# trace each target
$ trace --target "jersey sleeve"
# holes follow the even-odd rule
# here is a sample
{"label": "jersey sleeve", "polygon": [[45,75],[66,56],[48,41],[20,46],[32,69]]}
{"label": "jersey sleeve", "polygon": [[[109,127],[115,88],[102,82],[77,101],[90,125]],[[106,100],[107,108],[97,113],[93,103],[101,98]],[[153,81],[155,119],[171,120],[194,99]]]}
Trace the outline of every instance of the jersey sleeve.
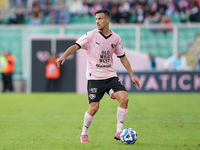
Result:
{"label": "jersey sleeve", "polygon": [[125,56],[125,52],[123,51],[123,47],[121,38],[118,36],[118,39],[115,52],[114,52],[118,58],[123,57]]}
{"label": "jersey sleeve", "polygon": [[90,32],[88,32],[85,34],[76,41],[75,44],[76,44],[80,47],[79,48],[87,50],[89,43],[90,36]]}

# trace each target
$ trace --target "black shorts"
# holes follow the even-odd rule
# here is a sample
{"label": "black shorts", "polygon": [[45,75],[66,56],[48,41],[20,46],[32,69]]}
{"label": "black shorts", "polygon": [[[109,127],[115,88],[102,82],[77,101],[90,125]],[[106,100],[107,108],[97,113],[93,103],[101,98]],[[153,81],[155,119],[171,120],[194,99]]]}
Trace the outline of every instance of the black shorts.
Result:
{"label": "black shorts", "polygon": [[121,83],[118,77],[113,77],[111,78],[110,78],[102,80],[88,80],[87,88],[88,94],[88,99],[89,103],[95,102],[99,102],[101,100],[105,93],[106,91],[109,95],[109,93],[113,93],[119,91],[126,91],[125,87]]}

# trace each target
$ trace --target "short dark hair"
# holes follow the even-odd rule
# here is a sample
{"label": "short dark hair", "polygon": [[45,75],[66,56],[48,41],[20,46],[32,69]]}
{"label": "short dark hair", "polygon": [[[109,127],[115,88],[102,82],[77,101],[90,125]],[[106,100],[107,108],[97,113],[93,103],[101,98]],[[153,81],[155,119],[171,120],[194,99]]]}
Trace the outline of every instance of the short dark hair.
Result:
{"label": "short dark hair", "polygon": [[110,18],[111,15],[110,14],[109,10],[105,9],[101,9],[97,11],[96,11],[95,15],[99,13],[103,13]]}

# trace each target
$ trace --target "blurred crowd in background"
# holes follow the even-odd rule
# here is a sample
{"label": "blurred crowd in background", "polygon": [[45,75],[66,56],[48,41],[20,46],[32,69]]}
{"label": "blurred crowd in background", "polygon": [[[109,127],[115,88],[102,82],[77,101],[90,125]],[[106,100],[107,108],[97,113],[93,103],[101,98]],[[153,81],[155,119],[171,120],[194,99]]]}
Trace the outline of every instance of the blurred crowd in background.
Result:
{"label": "blurred crowd in background", "polygon": [[[25,24],[39,25],[44,23],[49,24],[69,24],[74,16],[83,16],[87,15],[90,16],[94,16],[95,12],[100,9],[103,8],[110,10],[112,16],[111,21],[113,23],[146,23],[144,24],[153,23],[166,23],[168,24],[173,23],[172,18],[175,16],[179,18],[181,23],[190,22],[200,22],[200,0],[10,0],[9,2],[10,8],[14,8],[14,13],[9,16],[5,24]],[[0,12],[0,23],[3,24],[5,18],[4,14]],[[44,20],[48,18],[48,21],[44,21]]]}

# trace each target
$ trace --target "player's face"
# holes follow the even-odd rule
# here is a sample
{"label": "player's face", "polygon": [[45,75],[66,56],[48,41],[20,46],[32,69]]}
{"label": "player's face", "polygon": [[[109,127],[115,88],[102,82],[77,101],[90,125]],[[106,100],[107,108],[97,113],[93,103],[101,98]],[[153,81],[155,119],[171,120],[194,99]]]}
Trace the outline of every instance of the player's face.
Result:
{"label": "player's face", "polygon": [[109,22],[109,18],[103,13],[100,13],[96,14],[96,21],[97,27],[99,30],[103,30],[108,24]]}

